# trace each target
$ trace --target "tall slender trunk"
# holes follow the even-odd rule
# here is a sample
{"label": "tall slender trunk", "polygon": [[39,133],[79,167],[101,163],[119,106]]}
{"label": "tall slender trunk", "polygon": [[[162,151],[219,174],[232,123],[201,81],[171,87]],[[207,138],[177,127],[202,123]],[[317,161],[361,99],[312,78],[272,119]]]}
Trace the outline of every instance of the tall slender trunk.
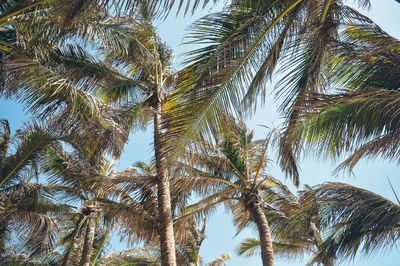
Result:
{"label": "tall slender trunk", "polygon": [[87,227],[86,229],[84,243],[82,251],[81,259],[79,265],[82,266],[90,266],[92,252],[92,248],[95,234],[96,221],[96,217],[92,214],[88,217]]}
{"label": "tall slender trunk", "polygon": [[157,101],[153,106],[155,111],[154,118],[154,140],[155,158],[157,173],[157,182],[158,190],[157,194],[158,198],[158,210],[160,229],[161,266],[172,266],[176,265],[175,245],[173,227],[170,194],[168,177],[164,138],[161,128],[162,110],[162,104],[158,98]]}
{"label": "tall slender trunk", "polygon": [[270,229],[265,215],[260,205],[255,202],[248,203],[248,205],[251,215],[255,222],[256,222],[259,233],[261,248],[261,252],[262,262],[264,266],[274,266],[274,255],[271,236],[270,233]]}

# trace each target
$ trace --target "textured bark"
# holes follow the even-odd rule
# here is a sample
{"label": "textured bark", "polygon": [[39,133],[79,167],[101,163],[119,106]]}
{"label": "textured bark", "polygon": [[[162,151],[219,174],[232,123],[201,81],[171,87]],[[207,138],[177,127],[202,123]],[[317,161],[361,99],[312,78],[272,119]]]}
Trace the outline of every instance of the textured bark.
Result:
{"label": "textured bark", "polygon": [[157,173],[158,199],[158,208],[160,231],[161,264],[163,266],[172,266],[176,265],[175,244],[174,237],[170,195],[169,184],[167,172],[167,165],[164,140],[163,134],[161,129],[162,105],[158,98],[158,100],[153,107],[155,112],[154,117],[154,139],[155,157]]}
{"label": "textured bark", "polygon": [[251,215],[255,222],[256,222],[259,233],[261,248],[261,252],[262,262],[264,266],[274,266],[274,255],[271,236],[269,227],[268,222],[262,209],[259,204],[249,203],[248,207],[251,213]]}
{"label": "textured bark", "polygon": [[92,252],[92,248],[95,234],[96,221],[96,217],[94,215],[90,215],[88,218],[87,228],[86,229],[84,243],[80,262],[79,266],[90,266]]}
{"label": "textured bark", "polygon": [[[313,234],[319,249],[322,247],[323,241],[320,231],[317,227],[315,223],[311,221],[309,225],[311,230]],[[327,259],[323,261],[322,260],[322,265],[327,266],[333,266],[333,259]]]}
{"label": "textured bark", "polygon": [[321,264],[323,264],[323,266],[334,266],[333,261],[332,259],[327,260],[329,261],[325,261]]}
{"label": "textured bark", "polygon": [[191,243],[191,254],[192,254],[191,258],[190,265],[200,265],[200,250],[203,240],[204,242],[205,237],[205,233],[207,225],[207,219],[204,219],[202,228],[200,231],[199,224],[197,221],[191,221],[191,225],[190,229],[193,236],[193,239]]}

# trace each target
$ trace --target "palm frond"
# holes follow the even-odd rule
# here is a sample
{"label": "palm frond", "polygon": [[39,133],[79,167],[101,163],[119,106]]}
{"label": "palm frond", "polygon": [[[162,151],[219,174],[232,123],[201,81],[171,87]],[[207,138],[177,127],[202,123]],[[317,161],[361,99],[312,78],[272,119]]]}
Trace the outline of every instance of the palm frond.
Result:
{"label": "palm frond", "polygon": [[[332,154],[336,156],[348,151],[355,153],[341,164],[340,168],[352,169],[361,157],[381,155],[393,160],[397,149],[389,143],[396,140],[390,137],[397,135],[397,118],[398,110],[395,96],[400,85],[398,81],[398,57],[399,41],[390,36],[370,21],[366,20],[364,24],[351,24],[345,29],[342,42],[338,46],[337,55],[332,58],[330,63],[332,67],[331,78],[337,86],[346,90],[340,94],[328,95],[315,94],[311,96],[309,104],[314,111],[306,115],[302,124],[303,128],[297,129],[297,140],[300,136],[309,143],[315,141],[319,151],[323,154]],[[354,17],[361,16],[354,11],[350,12]],[[387,147],[387,152],[383,151]]]}
{"label": "palm frond", "polygon": [[232,258],[229,252],[222,254],[210,262],[206,264],[208,265],[206,266],[219,266],[226,265],[226,261],[231,260]]}
{"label": "palm frond", "polygon": [[[0,186],[6,183],[12,183],[14,179],[29,178],[29,173],[25,176],[23,175],[24,171],[30,168],[37,176],[38,162],[44,158],[46,146],[56,143],[64,137],[64,133],[62,129],[53,126],[45,123],[40,124],[34,121],[30,124],[26,124],[24,128],[18,132],[15,138],[17,141],[14,153],[2,158],[2,164],[0,167],[1,177],[0,182]],[[6,143],[7,139],[5,139]]]}
{"label": "palm frond", "polygon": [[370,191],[342,183],[330,183],[313,188],[309,195],[321,204],[322,226],[331,226],[330,234],[323,243],[323,247],[315,257],[314,260],[321,260],[331,257],[340,256],[340,257],[353,259],[356,253],[360,250],[365,254],[371,254],[371,252],[381,249],[389,249],[394,246],[399,237],[398,230],[398,224],[400,208],[398,205],[387,199]]}

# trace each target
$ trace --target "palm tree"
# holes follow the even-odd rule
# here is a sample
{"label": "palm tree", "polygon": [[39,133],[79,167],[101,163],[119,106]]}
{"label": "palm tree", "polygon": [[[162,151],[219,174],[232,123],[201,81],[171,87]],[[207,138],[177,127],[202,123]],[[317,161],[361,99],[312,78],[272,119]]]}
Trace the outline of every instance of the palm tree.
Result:
{"label": "palm tree", "polygon": [[[163,124],[166,120],[162,110],[165,102],[167,93],[174,81],[174,76],[171,70],[171,58],[172,54],[169,48],[159,39],[152,25],[147,21],[142,25],[138,25],[130,33],[131,38],[126,50],[110,50],[106,51],[107,56],[110,60],[127,67],[130,75],[134,81],[133,86],[128,87],[122,83],[120,88],[116,86],[103,92],[110,101],[126,101],[132,106],[130,110],[135,116],[135,112],[144,115],[150,115],[153,119],[154,148],[155,154],[155,166],[157,170],[157,186],[158,208],[160,224],[160,241],[162,258],[162,265],[175,265],[175,248],[173,229],[167,160],[167,156],[165,148],[165,134],[163,131]],[[134,94],[143,101],[137,104],[129,101]],[[139,99],[133,99],[137,102]]]}
{"label": "palm tree", "polygon": [[[60,242],[67,246],[64,254],[63,265],[68,265],[75,259],[78,264],[88,266],[100,255],[93,251],[93,245],[96,235],[100,229],[99,220],[103,219],[104,235],[110,235],[113,225],[116,221],[116,217],[110,214],[110,210],[99,200],[110,197],[110,192],[102,186],[105,180],[122,176],[131,176],[135,173],[134,169],[127,169],[119,173],[115,170],[111,171],[113,164],[113,160],[110,161],[106,160],[104,152],[94,151],[82,144],[78,143],[70,143],[74,149],[73,152],[66,152],[60,147],[55,147],[47,151],[47,155],[46,172],[50,182],[58,191],[65,200],[81,202],[81,207],[78,213],[70,214],[70,223],[66,225],[69,231]],[[82,245],[79,245],[79,238],[82,238]]]}
{"label": "palm tree", "polygon": [[261,243],[261,254],[263,265],[274,265],[274,257],[269,223],[264,213],[264,202],[261,196],[262,191],[266,186],[268,176],[264,171],[266,164],[266,151],[271,135],[265,140],[253,141],[253,132],[249,132],[243,123],[236,124],[232,119],[226,117],[224,122],[225,130],[219,132],[214,143],[208,142],[204,138],[199,142],[195,144],[199,151],[187,154],[187,164],[181,163],[181,167],[190,173],[197,175],[199,179],[206,179],[218,183],[209,191],[201,191],[208,196],[197,203],[190,206],[186,207],[184,213],[189,213],[177,219],[184,219],[190,215],[204,216],[208,214],[219,205],[223,203],[231,210],[234,215],[234,220],[239,230],[243,229],[248,223],[251,218],[257,226]]}
{"label": "palm tree", "polygon": [[[370,191],[343,183],[328,183],[308,188],[301,192],[299,203],[288,204],[290,208],[298,209],[288,219],[285,215],[287,209],[286,196],[274,199],[279,204],[283,203],[284,209],[275,209],[276,205],[273,199],[267,208],[266,213],[267,217],[272,218],[272,234],[277,242],[273,249],[287,256],[297,256],[304,252],[313,254],[307,265],[317,264],[328,265],[333,265],[334,260],[338,258],[348,258],[353,259],[359,250],[368,255],[375,251],[390,248],[396,245],[399,238],[399,218],[400,205]],[[249,239],[242,243],[239,249],[239,253],[251,255],[260,244],[257,239]]]}
{"label": "palm tree", "polygon": [[[164,137],[162,125],[165,120],[162,110],[162,106],[166,99],[166,93],[175,79],[170,69],[171,52],[158,37],[149,22],[139,22],[121,18],[113,20],[106,17],[99,21],[95,21],[78,33],[88,40],[98,37],[98,51],[104,55],[105,61],[99,61],[78,45],[67,45],[62,48],[54,47],[53,43],[39,42],[37,46],[30,45],[28,51],[22,50],[21,55],[11,57],[7,65],[8,69],[12,74],[6,81],[6,94],[17,95],[28,102],[34,110],[42,109],[42,115],[57,111],[62,121],[77,122],[77,127],[93,150],[111,142],[110,150],[116,157],[120,154],[122,145],[127,139],[128,133],[141,115],[146,125],[149,114],[154,120],[155,161],[158,172],[159,207],[162,230],[161,240],[163,260],[170,265],[174,264],[174,246],[171,209],[168,183]],[[108,102],[128,102],[120,111]],[[94,97],[99,90],[107,102]],[[71,128],[68,123],[62,127]],[[98,133],[94,139],[92,133]]]}
{"label": "palm tree", "polygon": [[[266,202],[264,212],[270,224],[271,233],[274,239],[273,244],[274,253],[278,256],[285,258],[301,258],[306,254],[316,255],[324,250],[323,239],[326,232],[322,230],[320,218],[320,207],[317,201],[313,201],[309,199],[309,191],[313,189],[307,186],[305,190],[299,192],[298,196],[294,195],[288,188],[288,187],[278,180],[269,177],[266,188],[263,191],[264,201]],[[236,252],[240,255],[252,256],[257,254],[260,247],[260,240],[250,238],[242,242]],[[313,257],[307,264],[319,263],[328,266],[332,266],[334,257],[325,258],[318,260]]]}
{"label": "palm tree", "polygon": [[[119,175],[107,180],[106,189],[112,193],[113,197],[117,197],[120,200],[116,201],[105,199],[102,202],[108,210],[108,215],[117,217],[120,228],[119,232],[122,238],[127,238],[130,244],[143,243],[146,245],[146,249],[136,248],[130,251],[125,251],[118,255],[115,260],[122,260],[126,259],[131,262],[146,255],[147,259],[152,256],[153,263],[159,263],[161,259],[160,249],[155,247],[159,245],[161,230],[157,207],[158,203],[157,190],[157,170],[155,166],[151,166],[139,161],[134,167],[129,167],[130,175]],[[171,179],[170,185],[171,197],[171,207],[173,216],[175,243],[176,241],[175,249],[177,256],[177,264],[182,265],[199,265],[201,258],[199,253],[201,245],[205,237],[206,223],[204,220],[202,229],[199,228],[199,222],[193,217],[187,217],[187,219],[180,219],[190,198],[193,193],[212,189],[215,184],[212,180],[200,179],[184,172],[179,165],[169,164],[168,170],[168,174]],[[227,260],[229,256],[223,256],[219,259],[225,258]],[[148,247],[159,255],[154,254]]]}
{"label": "palm tree", "polygon": [[[285,173],[293,177],[295,184],[299,184],[296,156],[300,150],[290,144],[294,141],[291,133],[294,126],[301,118],[301,112],[308,109],[309,93],[324,91],[327,85],[326,74],[329,69],[328,61],[335,54],[338,42],[342,38],[341,34],[342,28],[351,27],[355,24],[362,24],[370,20],[351,8],[336,0],[300,0],[274,1],[236,1],[223,12],[209,15],[194,23],[192,32],[188,35],[191,43],[204,45],[188,53],[187,66],[182,73],[182,81],[167,108],[177,118],[171,127],[174,129],[173,139],[196,135],[196,131],[205,132],[222,121],[222,114],[244,112],[250,114],[255,110],[259,97],[266,98],[266,85],[280,62],[284,76],[278,83],[276,95],[281,101],[280,111],[284,112],[286,119],[286,130],[282,137],[280,149],[280,164]],[[364,7],[369,5],[369,0],[361,0],[357,2]]]}

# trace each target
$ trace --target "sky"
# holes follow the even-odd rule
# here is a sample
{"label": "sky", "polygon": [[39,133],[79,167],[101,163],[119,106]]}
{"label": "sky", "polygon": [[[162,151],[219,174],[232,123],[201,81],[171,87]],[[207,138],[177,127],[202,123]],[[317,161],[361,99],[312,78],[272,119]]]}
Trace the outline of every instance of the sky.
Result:
{"label": "sky", "polygon": [[[398,174],[400,169],[395,163],[379,159],[362,160],[355,168],[352,174],[345,173],[333,174],[333,170],[341,161],[340,159],[334,160],[327,158],[317,158],[311,155],[306,155],[300,163],[301,171],[300,175],[301,181],[300,190],[304,184],[313,185],[325,182],[343,182],[367,189],[384,196],[391,200],[395,201],[394,195],[390,188],[387,178],[391,181],[396,191],[400,193],[400,178]],[[207,235],[201,249],[201,255],[205,263],[225,252],[230,252],[232,260],[227,262],[228,266],[249,265],[261,265],[261,258],[248,258],[235,256],[235,250],[241,241],[249,237],[257,238],[257,232],[252,229],[247,229],[237,235],[233,225],[233,216],[221,208],[208,220]],[[221,0],[217,6],[208,5],[204,10],[195,12],[195,16],[184,16],[180,15],[176,17],[171,14],[165,21],[158,21],[154,24],[158,27],[160,36],[174,49],[176,56],[176,68],[179,69],[183,53],[194,48],[190,45],[183,45],[185,30],[194,20],[210,12],[219,10],[224,6]],[[400,38],[400,5],[393,0],[372,0],[372,8],[368,11],[363,10],[362,13],[367,15],[383,29],[393,36]],[[139,160],[150,162],[152,155],[152,137],[150,132],[137,132],[130,137],[118,166],[121,171]],[[264,138],[268,130],[258,125],[265,125],[271,127],[279,127],[280,115],[276,113],[276,106],[273,100],[269,97],[263,109],[259,109],[252,119],[247,122],[248,127],[254,130],[256,138]],[[397,247],[389,251],[373,254],[369,256],[357,255],[354,261],[345,261],[339,265],[369,266],[384,265],[400,265],[400,251]],[[29,114],[25,113],[21,105],[13,101],[0,99],[0,118],[7,118],[13,131],[21,127],[25,121],[29,121]],[[271,151],[268,155],[272,160],[268,169],[271,175],[283,181],[294,191],[297,191],[284,176],[280,169],[275,166],[275,154]],[[277,258],[276,265],[281,266],[292,265],[290,266],[305,265],[307,258],[301,261],[288,261]],[[119,238],[114,236],[112,242],[115,249],[120,250],[126,248],[125,243],[119,243]],[[273,80],[269,87],[271,93],[275,85]],[[354,1],[343,1],[354,5]]]}

